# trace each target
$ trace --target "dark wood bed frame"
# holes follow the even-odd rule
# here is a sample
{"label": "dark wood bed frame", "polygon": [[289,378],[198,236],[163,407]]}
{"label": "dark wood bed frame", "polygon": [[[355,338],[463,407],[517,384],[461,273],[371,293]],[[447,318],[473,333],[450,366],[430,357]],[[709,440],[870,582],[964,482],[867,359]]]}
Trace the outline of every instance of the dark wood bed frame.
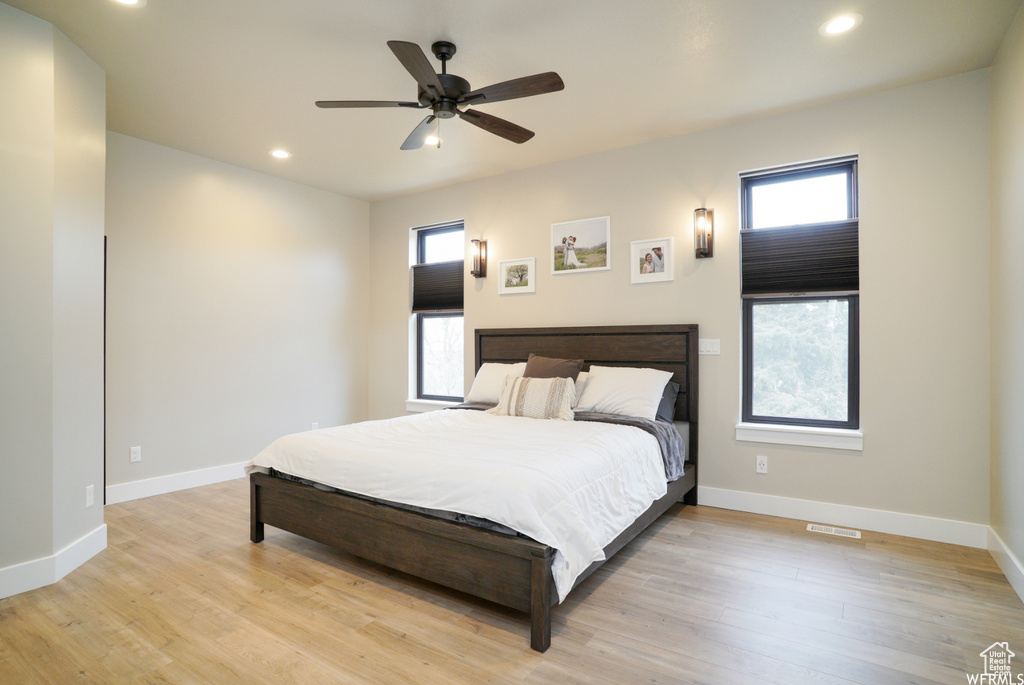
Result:
{"label": "dark wood bed frame", "polygon": [[[543,652],[549,647],[551,636],[551,607],[558,602],[550,566],[555,549],[528,538],[509,536],[400,509],[254,472],[250,478],[251,512],[251,539],[255,544],[264,540],[264,525],[270,525],[328,545],[354,555],[529,614],[531,622],[531,648]],[[670,371],[681,388],[676,407],[676,420],[689,422],[688,464],[683,476],[669,484],[668,492],[604,549],[608,559],[676,502],[696,503],[698,407],[698,326],[692,325],[663,325],[476,330],[476,369],[486,362],[524,362],[530,353],[559,358],[584,358],[584,371],[591,365],[648,367]],[[576,580],[575,587],[604,562],[595,562]]]}

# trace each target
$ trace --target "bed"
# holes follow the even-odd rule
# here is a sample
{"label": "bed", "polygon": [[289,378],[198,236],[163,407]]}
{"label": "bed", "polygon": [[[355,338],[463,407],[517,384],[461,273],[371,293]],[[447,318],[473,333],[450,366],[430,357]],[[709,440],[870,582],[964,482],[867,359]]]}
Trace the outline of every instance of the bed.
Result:
{"label": "bed", "polygon": [[[328,492],[312,485],[263,473],[250,474],[251,517],[251,541],[262,542],[266,524],[297,534],[354,555],[529,614],[532,648],[544,652],[550,645],[552,607],[559,602],[551,567],[557,549],[528,537],[508,535],[339,492]],[[675,405],[676,420],[687,422],[687,462],[681,476],[667,485],[667,491],[602,550],[607,560],[677,501],[695,504],[697,475],[697,325],[652,325],[634,326],[509,329],[480,329],[475,333],[475,364],[524,362],[531,353],[549,357],[585,359],[584,371],[592,365],[646,367],[672,372],[672,380],[681,386]],[[604,560],[591,563],[575,580],[574,588],[602,564]]]}

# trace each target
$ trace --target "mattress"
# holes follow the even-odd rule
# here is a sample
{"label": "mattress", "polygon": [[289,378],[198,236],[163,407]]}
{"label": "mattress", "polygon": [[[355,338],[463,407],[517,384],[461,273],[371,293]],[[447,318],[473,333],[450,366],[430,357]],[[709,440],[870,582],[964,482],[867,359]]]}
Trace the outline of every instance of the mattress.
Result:
{"label": "mattress", "polygon": [[604,559],[603,548],[668,490],[659,440],[637,427],[596,422],[558,421],[493,415],[474,411],[438,411],[400,418],[366,422],[290,435],[276,440],[257,455],[246,470],[277,471],[364,496],[429,509],[448,511],[496,522],[557,550],[551,565],[559,601],[564,599],[578,576],[593,562]]}

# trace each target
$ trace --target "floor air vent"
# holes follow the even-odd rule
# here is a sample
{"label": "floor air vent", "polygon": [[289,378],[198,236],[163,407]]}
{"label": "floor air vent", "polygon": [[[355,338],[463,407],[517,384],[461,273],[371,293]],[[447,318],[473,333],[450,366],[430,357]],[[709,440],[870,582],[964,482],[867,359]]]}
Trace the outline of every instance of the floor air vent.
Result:
{"label": "floor air vent", "polygon": [[861,539],[861,532],[856,530],[846,529],[816,524],[808,524],[807,529],[808,531],[833,535],[857,539]]}

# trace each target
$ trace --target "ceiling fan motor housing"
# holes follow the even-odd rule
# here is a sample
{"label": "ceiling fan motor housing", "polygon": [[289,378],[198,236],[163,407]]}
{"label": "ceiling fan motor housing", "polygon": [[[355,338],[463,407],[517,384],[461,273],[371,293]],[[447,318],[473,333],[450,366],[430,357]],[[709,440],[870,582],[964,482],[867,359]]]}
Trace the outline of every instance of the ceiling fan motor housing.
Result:
{"label": "ceiling fan motor housing", "polygon": [[440,118],[451,118],[457,115],[456,103],[460,97],[471,91],[469,82],[458,76],[451,74],[438,74],[437,77],[444,91],[443,96],[439,102],[424,90],[418,91],[418,100],[422,106],[429,106],[433,105],[436,116]]}

